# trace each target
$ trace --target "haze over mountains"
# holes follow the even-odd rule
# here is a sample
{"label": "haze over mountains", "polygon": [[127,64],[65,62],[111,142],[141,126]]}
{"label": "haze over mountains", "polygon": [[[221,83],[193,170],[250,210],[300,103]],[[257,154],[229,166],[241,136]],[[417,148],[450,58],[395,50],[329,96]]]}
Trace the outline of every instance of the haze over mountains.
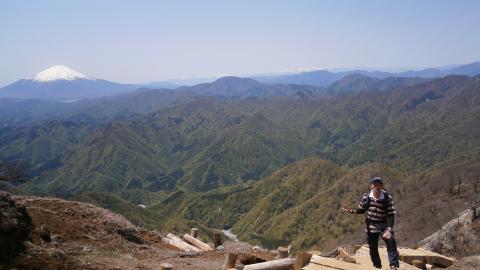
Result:
{"label": "haze over mountains", "polygon": [[[335,206],[343,199],[353,203],[365,188],[364,181],[374,174],[384,175],[390,192],[404,202],[399,203],[399,212],[404,214],[400,228],[402,232],[415,231],[414,238],[419,239],[431,233],[434,226],[452,218],[471,194],[470,181],[480,170],[480,79],[478,63],[412,76],[406,73],[404,77],[343,72],[341,78],[321,87],[303,83],[295,84],[266,83],[249,78],[225,77],[210,83],[179,87],[173,90],[125,88],[120,83],[107,92],[97,85],[98,81],[66,68],[55,68],[53,72],[42,72],[34,79],[22,82],[32,87],[18,88],[22,81],[0,89],[0,93],[17,94],[16,98],[0,98],[0,160],[19,163],[27,172],[29,182],[3,188],[36,194],[63,196],[92,202],[117,211],[132,219],[159,229],[183,228],[192,222],[203,228],[234,228],[241,238],[268,245],[268,239],[279,242],[287,240],[298,246],[333,245],[343,239],[358,239],[359,224],[337,215]],[[73,102],[57,102],[75,97],[82,99],[75,85],[90,84],[87,92],[92,98]],[[434,202],[442,206],[449,202],[453,209],[435,215],[428,211]],[[431,218],[431,226],[415,227],[413,215]],[[404,210],[412,206],[413,202],[423,205],[410,214]],[[468,74],[431,77],[439,72]],[[147,204],[147,210],[136,211],[135,204]],[[48,95],[46,100],[26,99],[31,95],[37,99],[40,94]],[[325,223],[306,217],[307,213],[313,213]]]}
{"label": "haze over mountains", "polygon": [[[143,85],[122,84],[88,77],[65,66],[57,65],[40,72],[32,79],[22,79],[9,85],[0,88],[0,98],[37,99],[51,101],[73,101],[111,96],[124,93],[141,88],[186,89],[181,85],[198,85],[197,89],[189,89],[194,92],[207,83],[217,80],[212,78],[171,81],[164,81]],[[451,66],[444,68],[431,68],[415,71],[406,71],[397,73],[378,71],[355,70],[339,72],[333,72],[326,70],[311,71],[285,75],[271,76],[251,76],[255,80],[269,85],[282,84],[306,85],[314,87],[325,87],[339,80],[352,75],[361,75],[372,78],[383,79],[390,77],[415,78],[433,78],[451,75],[461,75],[474,76],[480,74],[480,62],[474,62],[469,64]],[[210,89],[198,94],[207,95],[248,96],[283,95],[291,94],[288,89],[266,89],[265,85],[255,90],[251,84],[249,89],[236,89],[237,92],[230,92],[225,88],[221,94]],[[217,85],[222,82],[229,81],[227,79],[218,81]]]}
{"label": "haze over mountains", "polygon": [[451,66],[444,68],[429,68],[421,70],[414,70],[395,73],[391,72],[375,71],[355,70],[339,72],[332,72],[327,70],[323,70],[304,72],[297,74],[274,76],[256,77],[257,80],[268,83],[295,84],[308,85],[320,87],[326,86],[349,75],[358,74],[374,78],[401,77],[433,78],[437,77],[441,77],[449,75],[463,75],[474,76],[480,74],[480,62],[475,62],[467,64]]}

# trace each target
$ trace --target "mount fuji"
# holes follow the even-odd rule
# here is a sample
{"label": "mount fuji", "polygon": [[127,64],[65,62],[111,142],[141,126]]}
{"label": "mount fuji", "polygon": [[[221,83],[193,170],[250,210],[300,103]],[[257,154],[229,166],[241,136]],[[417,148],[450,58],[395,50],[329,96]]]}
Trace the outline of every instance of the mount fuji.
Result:
{"label": "mount fuji", "polygon": [[40,72],[32,79],[22,79],[15,82],[0,89],[0,98],[38,99],[52,101],[71,101],[96,98],[115,95],[131,91],[141,87],[137,85],[123,84],[92,78],[82,74],[68,67],[61,65],[56,65]]}

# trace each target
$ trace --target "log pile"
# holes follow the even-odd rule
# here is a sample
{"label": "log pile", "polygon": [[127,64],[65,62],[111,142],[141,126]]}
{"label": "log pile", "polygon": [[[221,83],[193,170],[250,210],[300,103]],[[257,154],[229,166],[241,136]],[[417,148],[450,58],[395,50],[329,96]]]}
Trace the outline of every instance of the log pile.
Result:
{"label": "log pile", "polygon": [[183,251],[190,252],[200,252],[202,251],[198,248],[186,242],[180,238],[170,233],[169,233],[166,238],[163,238],[164,242],[165,242]]}

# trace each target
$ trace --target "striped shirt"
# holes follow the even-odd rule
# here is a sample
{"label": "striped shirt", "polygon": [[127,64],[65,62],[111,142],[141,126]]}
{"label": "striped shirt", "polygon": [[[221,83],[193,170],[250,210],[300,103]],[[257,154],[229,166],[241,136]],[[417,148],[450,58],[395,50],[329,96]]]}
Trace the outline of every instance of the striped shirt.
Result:
{"label": "striped shirt", "polygon": [[366,231],[372,233],[379,233],[384,231],[387,226],[393,227],[394,217],[395,213],[396,213],[394,204],[393,199],[386,191],[382,190],[380,197],[377,200],[373,195],[373,190],[369,193],[365,193],[362,198],[357,209],[357,214],[362,214],[366,212],[366,227]]}

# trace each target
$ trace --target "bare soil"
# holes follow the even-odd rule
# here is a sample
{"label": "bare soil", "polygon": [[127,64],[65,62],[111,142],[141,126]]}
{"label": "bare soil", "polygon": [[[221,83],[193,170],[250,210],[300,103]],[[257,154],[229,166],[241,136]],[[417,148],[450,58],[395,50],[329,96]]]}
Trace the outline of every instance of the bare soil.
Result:
{"label": "bare soil", "polygon": [[[260,250],[255,250],[249,245],[245,243],[227,241],[222,245],[226,248],[221,251],[214,251],[195,254],[181,251],[161,241],[164,234],[156,231],[149,231],[135,226],[122,216],[89,204],[53,198],[27,197],[15,197],[16,204],[24,204],[33,221],[35,228],[24,253],[12,259],[10,263],[0,268],[1,269],[159,269],[161,263],[171,263],[175,269],[196,270],[204,270],[220,269],[228,251],[240,254],[238,262],[248,264],[272,259],[275,255],[271,252]],[[129,229],[137,233],[146,242],[142,244],[129,241],[118,233],[117,229]],[[50,233],[51,241],[45,241],[45,232]]]}

